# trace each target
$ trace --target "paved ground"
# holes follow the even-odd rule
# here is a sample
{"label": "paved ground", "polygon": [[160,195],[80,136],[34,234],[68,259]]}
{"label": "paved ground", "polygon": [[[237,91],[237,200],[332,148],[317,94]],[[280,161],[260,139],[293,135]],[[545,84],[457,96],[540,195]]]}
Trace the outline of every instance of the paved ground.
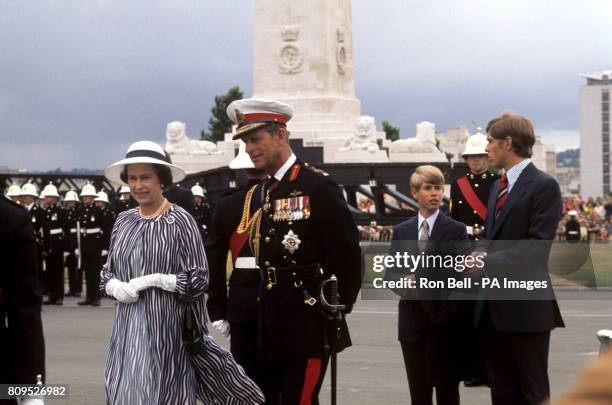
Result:
{"label": "paved ground", "polygon": [[[339,404],[363,405],[408,403],[408,390],[400,348],[396,339],[397,303],[393,301],[368,301],[359,302],[349,320],[354,346],[339,356]],[[49,383],[66,383],[70,385],[70,399],[66,401],[46,401],[50,403],[91,404],[105,404],[103,375],[107,349],[114,311],[114,304],[109,300],[105,300],[102,307],[77,307],[75,298],[66,298],[64,307],[44,307],[43,316],[47,349],[47,371]],[[597,354],[598,344],[593,334],[603,327],[612,328],[612,298],[582,300],[570,294],[559,300],[567,327],[553,332],[550,361],[550,373],[553,395],[562,391],[572,379],[578,369]],[[488,390],[483,388],[462,389],[462,403],[472,405],[489,404]],[[329,404],[329,383],[325,382],[322,392],[322,404]],[[218,341],[227,346],[227,339],[217,337]]]}

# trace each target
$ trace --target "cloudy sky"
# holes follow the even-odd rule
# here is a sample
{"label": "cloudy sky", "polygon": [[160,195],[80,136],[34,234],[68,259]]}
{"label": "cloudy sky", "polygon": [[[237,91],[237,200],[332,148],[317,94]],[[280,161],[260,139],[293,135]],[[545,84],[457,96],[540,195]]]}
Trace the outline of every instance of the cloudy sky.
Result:
{"label": "cloudy sky", "polygon": [[[145,138],[163,141],[167,121],[185,120],[191,138],[207,127],[213,97],[238,84],[248,97],[251,93],[253,1],[149,0],[145,2],[118,0],[52,0],[0,1],[0,166],[41,170],[78,167],[102,168],[123,154],[130,142]],[[425,1],[403,0],[353,0],[353,39],[357,95],[362,103],[362,113],[375,116],[379,125],[385,119],[400,127],[403,137],[414,136],[416,122],[427,120],[435,122],[439,132],[463,123],[472,130],[507,108],[531,117],[545,142],[555,144],[558,150],[578,146],[578,90],[584,81],[578,73],[612,68],[612,1],[594,0],[582,3],[571,0],[443,0]]]}

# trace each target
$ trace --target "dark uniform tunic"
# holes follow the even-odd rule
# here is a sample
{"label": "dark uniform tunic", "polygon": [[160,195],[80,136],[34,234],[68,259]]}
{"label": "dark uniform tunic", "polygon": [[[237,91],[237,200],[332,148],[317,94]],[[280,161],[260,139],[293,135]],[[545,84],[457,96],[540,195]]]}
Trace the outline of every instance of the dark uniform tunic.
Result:
{"label": "dark uniform tunic", "polygon": [[102,214],[101,218],[102,240],[102,249],[108,252],[110,244],[110,238],[115,220],[115,216],[113,212],[108,205],[104,208],[100,208],[101,214]]}
{"label": "dark uniform tunic", "polygon": [[44,220],[44,209],[34,203],[30,207],[25,207],[30,215],[37,247],[37,258],[38,272],[43,290],[44,295],[48,292],[48,287],[47,274],[43,268],[43,263],[44,263],[42,254],[44,242],[43,239],[42,224]]}
{"label": "dark uniform tunic", "polygon": [[[483,233],[488,200],[492,186],[500,176],[489,172],[477,175],[470,172],[464,176],[454,179],[451,184],[451,208],[450,213],[452,218],[466,225],[469,240],[475,240]],[[464,301],[459,304],[458,311],[459,316],[464,320],[464,330],[460,338],[464,339],[465,344],[463,346],[466,352],[465,357],[468,361],[461,376],[465,381],[476,380],[480,382],[487,382],[483,345],[473,344],[479,341],[477,330],[472,325],[473,312],[475,303],[471,301]],[[460,186],[462,182],[468,193],[463,192]],[[480,205],[471,202],[475,196]]]}
{"label": "dark uniform tunic", "polygon": [[571,219],[567,221],[566,225],[566,229],[565,236],[567,241],[578,241],[581,239],[580,230],[580,223],[575,219]]}
{"label": "dark uniform tunic", "polygon": [[67,235],[65,247],[67,254],[65,261],[68,272],[69,284],[69,295],[79,296],[82,291],[82,271],[78,265],[78,261],[75,252],[78,248],[78,227],[77,225],[80,213],[80,208],[77,207],[73,208],[65,208],[67,228]]}
{"label": "dark uniform tunic", "polygon": [[[195,203],[195,218],[202,231],[203,239],[205,242],[207,237],[212,219],[212,210],[209,204],[205,202],[199,204]],[[244,193],[243,196],[244,199]]]}
{"label": "dark uniform tunic", "polygon": [[68,225],[65,211],[59,205],[50,205],[44,209],[44,215],[42,224],[43,240],[43,250],[45,259],[49,296],[48,300],[44,304],[61,304],[64,297],[64,282],[63,259],[63,254],[65,250],[66,239]]}
{"label": "dark uniform tunic", "polygon": [[[465,224],[467,228],[470,239],[473,240],[484,231],[484,224],[486,216],[486,208],[492,184],[501,176],[487,172],[479,175],[471,173],[453,180],[451,184],[451,217],[456,220]],[[461,182],[466,182],[469,186],[468,190],[471,189],[484,208],[484,218],[479,215],[479,206],[470,204],[471,197],[462,192],[460,185]]]}
{"label": "dark uniform tunic", "polygon": [[121,198],[116,200],[115,207],[115,217],[117,217],[121,212],[134,208],[138,205],[134,199],[130,197],[126,199]]}
{"label": "dark uniform tunic", "polygon": [[[45,354],[42,323],[40,318],[42,293],[38,271],[37,256],[37,248],[30,216],[22,207],[0,195],[0,256],[2,260],[0,275],[0,384],[36,384],[38,375],[45,376]],[[16,404],[14,400],[0,400],[1,403]]]}
{"label": "dark uniform tunic", "polygon": [[103,232],[102,228],[104,223],[102,211],[94,204],[82,206],[80,215],[81,245],[81,265],[85,274],[86,282],[86,299],[80,303],[81,305],[92,304],[99,304],[99,295],[100,273],[102,265],[101,252],[103,248]]}
{"label": "dark uniform tunic", "polygon": [[328,336],[321,312],[319,290],[320,282],[335,273],[338,279],[338,289],[341,303],[346,305],[349,313],[356,299],[361,283],[361,260],[357,229],[340,188],[323,172],[306,166],[299,159],[287,171],[279,182],[271,178],[256,188],[251,205],[255,207],[263,207],[259,232],[259,251],[254,252],[264,280],[260,296],[260,327],[263,391],[269,403],[276,403],[280,396],[283,404],[299,403],[300,398],[310,398],[316,402],[328,359],[323,345]]}
{"label": "dark uniform tunic", "polygon": [[[257,362],[258,320],[258,296],[260,284],[260,273],[255,264],[255,260],[249,246],[247,233],[240,234],[237,229],[242,217],[246,193],[252,184],[248,187],[237,191],[223,198],[217,203],[215,211],[208,227],[208,235],[205,245],[210,274],[210,282],[208,291],[209,297],[207,305],[211,321],[226,320],[231,324],[230,348],[235,359],[245,370],[248,376],[257,381],[258,377],[256,370]],[[226,274],[228,251],[231,251],[233,268],[229,281],[229,295]]]}

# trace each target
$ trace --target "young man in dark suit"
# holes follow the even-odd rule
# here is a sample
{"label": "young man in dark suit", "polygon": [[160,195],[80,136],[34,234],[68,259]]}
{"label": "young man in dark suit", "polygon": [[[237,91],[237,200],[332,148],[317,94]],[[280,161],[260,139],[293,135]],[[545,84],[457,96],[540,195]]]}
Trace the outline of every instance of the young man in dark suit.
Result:
{"label": "young man in dark suit", "polygon": [[[464,321],[457,315],[458,302],[447,299],[446,289],[425,291],[418,288],[402,294],[402,298],[399,303],[398,324],[399,337],[407,373],[412,405],[431,405],[434,387],[438,405],[459,404],[459,388],[461,360],[459,356],[461,348],[455,343]],[[414,255],[425,254],[431,256],[456,256],[461,253],[469,253],[469,243],[465,225],[444,215],[439,208],[442,201],[444,186],[444,177],[441,171],[433,166],[425,165],[417,168],[410,178],[411,194],[419,203],[418,215],[394,227],[392,245],[390,254],[394,256],[398,252]],[[456,278],[461,276],[452,268],[421,268],[412,273],[404,268],[395,267],[387,270],[385,278],[389,280],[398,280],[402,278],[416,281],[418,287],[420,277],[447,281],[450,276]]]}
{"label": "young man in dark suit", "polygon": [[478,278],[484,275],[489,279],[502,279],[507,278],[548,282],[548,289],[530,292],[519,289],[514,292],[502,288],[496,298],[489,290],[478,303],[475,310],[475,322],[483,330],[488,357],[492,400],[493,405],[540,404],[549,397],[548,358],[550,332],[553,328],[564,326],[550,283],[547,264],[551,245],[563,210],[559,186],[555,179],[536,168],[529,158],[535,141],[533,126],[527,118],[512,114],[505,114],[489,122],[487,151],[490,162],[496,167],[504,169],[505,173],[492,189],[488,204],[488,211],[484,236],[486,252],[483,269],[471,269],[465,272],[467,276]]}

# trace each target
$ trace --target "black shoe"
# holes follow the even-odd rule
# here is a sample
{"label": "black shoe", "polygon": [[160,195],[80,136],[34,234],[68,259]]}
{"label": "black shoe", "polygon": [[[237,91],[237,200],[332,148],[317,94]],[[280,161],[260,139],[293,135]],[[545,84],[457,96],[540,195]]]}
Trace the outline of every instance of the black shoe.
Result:
{"label": "black shoe", "polygon": [[90,303],[91,306],[99,307],[100,305],[100,300],[96,300],[91,302]]}
{"label": "black shoe", "polygon": [[77,303],[79,306],[83,306],[90,305],[91,302],[88,300],[83,300],[85,301],[81,301]]}
{"label": "black shoe", "polygon": [[76,292],[72,293],[72,296],[75,297],[81,297],[81,292]]}
{"label": "black shoe", "polygon": [[52,305],[56,302],[50,299],[48,299],[44,301],[43,304],[44,305]]}
{"label": "black shoe", "polygon": [[488,380],[485,378],[481,377],[477,377],[475,378],[469,379],[465,381],[464,382],[464,386],[467,387],[475,387],[488,385]]}
{"label": "black shoe", "polygon": [[54,303],[54,305],[61,306],[63,305],[63,300],[56,300]]}

